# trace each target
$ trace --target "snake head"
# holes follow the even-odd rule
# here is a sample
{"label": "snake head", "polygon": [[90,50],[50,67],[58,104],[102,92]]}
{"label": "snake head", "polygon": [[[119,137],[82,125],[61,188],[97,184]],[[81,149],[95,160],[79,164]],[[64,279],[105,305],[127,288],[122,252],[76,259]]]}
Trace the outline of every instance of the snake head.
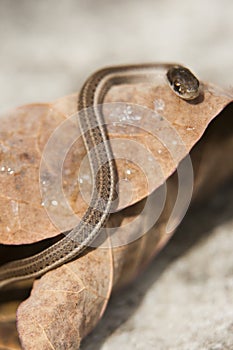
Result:
{"label": "snake head", "polygon": [[199,93],[199,82],[198,80],[193,74],[190,70],[182,66],[175,65],[168,69],[167,73],[167,77],[169,84],[172,89],[177,95],[183,99],[188,100],[192,100],[198,97]]}

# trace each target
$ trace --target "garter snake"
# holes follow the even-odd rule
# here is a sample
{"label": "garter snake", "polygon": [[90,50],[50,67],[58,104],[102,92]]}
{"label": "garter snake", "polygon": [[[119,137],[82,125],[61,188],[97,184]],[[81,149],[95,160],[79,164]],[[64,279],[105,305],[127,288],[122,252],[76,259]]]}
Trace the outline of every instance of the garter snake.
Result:
{"label": "garter snake", "polygon": [[80,92],[78,100],[78,112],[82,111],[82,115],[79,119],[79,125],[88,155],[92,171],[92,175],[96,174],[95,179],[95,183],[90,204],[80,223],[65,235],[61,240],[39,253],[30,257],[10,262],[5,264],[0,267],[0,287],[12,282],[40,276],[46,272],[78,256],[97,236],[100,231],[104,226],[109,214],[113,202],[116,196],[116,190],[117,176],[116,169],[108,139],[107,131],[104,125],[104,120],[100,109],[94,107],[102,104],[105,96],[108,91],[113,85],[126,84],[132,84],[140,82],[153,82],[153,76],[155,76],[158,68],[163,68],[168,83],[173,91],[181,98],[187,100],[191,100],[195,98],[199,95],[199,82],[195,76],[186,68],[180,65],[168,64],[142,64],[138,65],[120,66],[105,68],[94,73],[84,84]]}

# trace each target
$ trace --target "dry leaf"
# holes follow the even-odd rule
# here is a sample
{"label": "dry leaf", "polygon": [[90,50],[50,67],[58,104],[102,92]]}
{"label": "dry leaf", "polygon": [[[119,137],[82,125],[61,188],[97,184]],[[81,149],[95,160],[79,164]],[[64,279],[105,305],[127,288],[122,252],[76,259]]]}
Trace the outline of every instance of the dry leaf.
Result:
{"label": "dry leaf", "polygon": [[[82,338],[92,330],[103,313],[112,290],[123,286],[136,276],[170,238],[172,233],[166,233],[168,223],[177,193],[176,175],[172,175],[181,160],[191,151],[195,177],[193,197],[196,200],[208,195],[213,189],[233,173],[232,154],[233,137],[232,128],[232,105],[226,107],[232,100],[232,96],[228,93],[208,84],[203,84],[203,96],[196,104],[183,101],[176,97],[168,87],[163,85],[152,87],[148,84],[138,84],[134,86],[126,85],[112,88],[106,97],[106,102],[113,103],[120,101],[128,104],[113,105],[106,105],[104,110],[106,120],[110,123],[109,130],[115,156],[119,156],[119,149],[127,150],[129,160],[117,159],[117,165],[120,179],[129,180],[134,190],[128,193],[123,180],[120,184],[120,201],[119,212],[111,215],[108,227],[118,227],[113,235],[109,228],[105,234],[112,235],[108,237],[101,237],[101,247],[89,251],[80,258],[50,272],[34,283],[31,296],[20,305],[17,314],[19,336],[24,349],[77,349]],[[61,145],[67,145],[71,136],[77,139],[77,126],[74,120],[67,119],[76,111],[77,95],[72,95],[50,104],[32,105],[19,108],[2,119],[0,151],[0,205],[2,214],[0,223],[1,233],[1,242],[5,244],[21,244],[37,242],[43,239],[53,237],[63,230],[73,226],[76,215],[72,216],[57,192],[45,184],[57,177],[60,170],[49,153],[43,152],[45,144],[49,140],[54,129],[60,125],[58,134]],[[70,149],[65,159],[63,171],[63,188],[70,206],[75,214],[81,217],[87,206],[79,191],[79,185],[87,199],[90,194],[91,186],[88,162],[83,164],[79,175],[79,165],[85,155],[85,151],[81,137]],[[149,199],[158,202],[161,197],[161,189],[168,178],[166,202],[159,220],[153,225],[154,206],[142,211]],[[41,176],[42,194],[44,184],[47,204],[41,199],[39,181],[39,164],[42,152],[47,156]],[[160,165],[161,172],[152,164],[145,176],[140,168],[147,169],[149,156],[155,159]],[[139,154],[140,166],[131,163],[130,159]],[[150,153],[148,157],[141,155],[140,149]],[[153,133],[160,137],[160,141],[154,137]],[[54,150],[60,150],[58,142]],[[111,244],[115,249],[108,249]],[[176,131],[182,140],[177,138]],[[113,140],[117,140],[115,148]],[[174,146],[175,154],[171,154]],[[124,125],[120,127],[117,121]],[[53,152],[51,147],[46,149]],[[144,234],[150,226],[149,232]],[[215,120],[207,127],[217,115]],[[216,175],[216,163],[218,171]]]}

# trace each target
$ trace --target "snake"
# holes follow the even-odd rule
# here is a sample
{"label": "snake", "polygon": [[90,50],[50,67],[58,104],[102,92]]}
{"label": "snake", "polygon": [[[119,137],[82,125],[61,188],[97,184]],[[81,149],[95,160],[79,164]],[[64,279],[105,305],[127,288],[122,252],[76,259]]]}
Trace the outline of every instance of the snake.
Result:
{"label": "snake", "polygon": [[95,107],[103,104],[105,96],[112,86],[124,84],[133,84],[145,82],[152,82],[157,73],[159,68],[164,70],[167,83],[175,94],[180,98],[184,100],[195,100],[199,95],[199,81],[189,69],[181,65],[165,63],[150,63],[146,64],[141,64],[107,67],[101,69],[90,76],[83,85],[79,94],[77,106],[78,114],[78,122],[89,160],[94,184],[90,203],[84,215],[76,227],[65,233],[61,239],[47,248],[36,254],[28,257],[3,264],[0,268],[0,288],[8,284],[19,281],[38,277],[55,268],[78,257],[91,243],[99,234],[102,229],[104,229],[117,195],[117,171],[110,143],[106,126],[104,124],[104,119],[102,109]]}

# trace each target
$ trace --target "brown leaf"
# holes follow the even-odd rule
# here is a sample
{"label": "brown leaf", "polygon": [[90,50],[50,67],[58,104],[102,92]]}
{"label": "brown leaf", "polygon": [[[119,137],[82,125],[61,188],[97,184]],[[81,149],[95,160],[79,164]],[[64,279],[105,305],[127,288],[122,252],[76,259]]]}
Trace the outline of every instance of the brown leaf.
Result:
{"label": "brown leaf", "polygon": [[[0,152],[0,208],[4,211],[1,216],[0,227],[1,233],[0,242],[6,244],[25,244],[36,242],[56,235],[74,226],[73,218],[64,203],[59,203],[60,197],[52,189],[49,194],[45,183],[47,203],[43,203],[40,192],[44,182],[49,182],[51,175],[53,180],[59,175],[60,167],[50,163],[45,163],[44,172],[40,175],[39,171],[42,152],[44,157],[49,153],[44,148],[53,131],[59,126],[58,140],[61,145],[55,145],[59,150],[72,137],[77,141],[70,149],[64,163],[63,176],[63,189],[72,209],[81,218],[88,204],[83,200],[81,190],[90,195],[91,184],[88,180],[81,186],[77,179],[80,170],[79,166],[86,153],[77,125],[74,126],[74,119],[63,122],[75,112],[77,95],[71,95],[52,104],[31,105],[18,108],[2,118]],[[131,171],[129,175],[125,173],[127,164],[125,160],[117,160],[119,179],[128,179],[132,184],[133,190],[132,199],[128,201],[129,194],[122,185],[119,209],[131,205],[144,198],[159,186],[172,174],[180,160],[185,156],[202,135],[210,122],[230,100],[227,92],[218,94],[211,85],[203,86],[205,97],[201,103],[191,104],[177,98],[166,85],[156,87],[145,84],[139,84],[135,86],[122,86],[112,88],[106,96],[106,102],[127,102],[134,105],[120,105],[120,110],[112,117],[111,109],[105,116],[106,122],[110,123],[109,130],[111,139],[121,139],[113,149],[114,155],[125,144],[126,139],[145,147],[159,163],[163,176],[154,176],[152,171],[146,174],[151,184],[149,191],[141,170],[130,163]],[[179,134],[184,145],[175,149],[176,159],[169,154],[169,148],[173,145],[165,146],[148,132],[152,131],[153,123],[161,125],[161,120],[156,120],[161,114],[174,128]],[[128,113],[128,117],[123,115],[129,123],[129,107],[132,113],[140,113],[140,121],[133,120],[133,126],[124,124],[122,113]],[[164,124],[163,135],[166,131],[166,139],[175,142],[179,141],[173,139],[175,131]],[[134,145],[126,143],[128,152],[131,157],[135,152]],[[86,178],[91,178],[88,162],[83,169]],[[123,128],[114,124],[117,121],[123,124]],[[61,204],[56,209],[53,203]],[[138,108],[139,103],[145,108]],[[55,222],[50,222],[53,217]]]}
{"label": "brown leaf", "polygon": [[[112,287],[112,255],[111,250],[96,249],[73,263],[64,265],[60,268],[56,269],[52,275],[46,274],[41,282],[36,284],[29,299],[21,304],[20,310],[18,316],[18,329],[24,348],[29,349],[77,349],[80,343],[81,337],[90,332],[101,316],[107,304]],[[96,277],[96,271],[101,271],[101,282]]]}
{"label": "brown leaf", "polygon": [[6,302],[2,304],[0,304],[0,350],[6,350],[15,349],[13,350],[21,349],[20,343],[18,337],[17,330],[15,324],[15,315],[19,302],[15,302],[14,301],[10,302]]}
{"label": "brown leaf", "polygon": [[[109,124],[110,137],[115,140],[119,138],[114,154],[122,147],[124,152],[126,139],[143,146],[159,162],[163,176],[155,176],[152,171],[145,176],[139,167],[126,160],[116,160],[120,179],[127,179],[132,183],[133,191],[128,193],[121,182],[119,211],[110,217],[108,227],[117,226],[115,233],[108,239],[102,238],[102,248],[91,250],[78,259],[44,275],[40,280],[36,281],[30,298],[21,304],[17,312],[18,329],[24,349],[77,349],[82,338],[93,329],[106,307],[112,288],[118,288],[129,282],[167,242],[171,235],[166,233],[167,225],[176,196],[177,188],[176,175],[172,175],[178,164],[190,150],[193,163],[195,176],[195,184],[193,197],[197,199],[209,194],[215,187],[233,173],[231,155],[233,142],[232,123],[232,105],[221,111],[233,99],[229,93],[208,84],[203,85],[203,99],[195,104],[182,101],[173,94],[167,86],[161,85],[153,87],[147,84],[138,84],[134,86],[127,85],[112,88],[106,97],[106,102],[126,101],[127,105],[118,105],[119,109],[112,111],[110,105],[105,106],[105,117]],[[77,95],[72,95],[50,104],[24,106],[4,118],[1,131],[1,139],[0,168],[5,167],[1,174],[0,204],[4,211],[4,215],[1,219],[1,243],[13,244],[30,243],[54,236],[67,224],[67,212],[60,210],[51,212],[47,206],[47,213],[41,205],[39,182],[39,163],[43,148],[56,127],[66,120],[64,132],[58,136],[65,143],[71,135],[78,136],[72,131],[78,126],[66,118],[76,112]],[[81,196],[78,187],[78,167],[85,154],[81,138],[70,148],[64,164],[63,175],[63,188],[70,205],[77,215],[82,216],[87,205]],[[145,229],[153,216],[154,208],[150,208],[141,215],[141,212],[149,197],[156,200],[160,195],[161,186],[168,177],[167,194],[165,206],[158,221],[144,234]],[[171,144],[165,145],[153,136],[154,125],[161,125],[161,116],[170,122],[170,126],[162,125],[163,136]],[[129,160],[136,154],[140,154],[140,149],[135,151],[131,144],[126,144]],[[89,179],[88,164],[84,165],[80,176],[82,180]],[[54,176],[58,170],[52,161],[45,164]],[[87,196],[90,194],[91,184],[86,181],[81,189]],[[123,131],[115,122],[132,122],[132,116],[136,117],[131,125],[123,126]],[[170,155],[169,148],[175,146],[176,157]],[[147,167],[146,158],[141,155],[141,166]],[[184,144],[175,137],[174,130],[178,132]],[[207,126],[218,114],[218,117],[206,131]],[[214,177],[217,163],[221,170]],[[50,197],[51,201],[57,199],[51,190]],[[140,214],[140,218],[136,226],[132,224]],[[108,249],[110,239],[114,249]],[[146,180],[152,183],[151,187],[146,186]],[[127,229],[121,232],[122,227],[128,224]],[[52,216],[54,222],[49,221]],[[144,108],[136,106],[141,104]]]}

